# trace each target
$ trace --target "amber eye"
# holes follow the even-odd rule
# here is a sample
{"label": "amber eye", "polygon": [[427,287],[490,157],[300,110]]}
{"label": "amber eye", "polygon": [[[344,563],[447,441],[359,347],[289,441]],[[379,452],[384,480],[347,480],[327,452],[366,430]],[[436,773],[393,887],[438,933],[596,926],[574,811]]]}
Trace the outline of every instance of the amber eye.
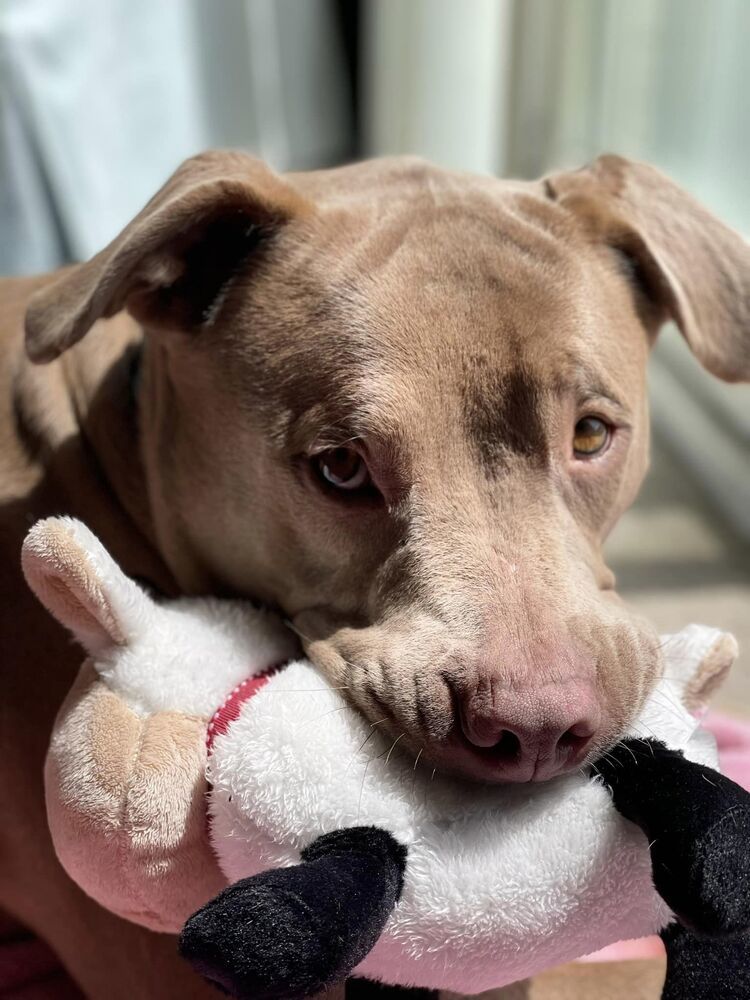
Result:
{"label": "amber eye", "polygon": [[580,419],[575,426],[573,444],[574,453],[576,457],[589,457],[600,453],[609,443],[611,432],[609,425],[599,418],[591,416]]}
{"label": "amber eye", "polygon": [[339,490],[348,491],[360,490],[372,485],[368,468],[366,463],[358,451],[349,447],[339,447],[320,452],[312,458],[313,465],[320,477],[326,482]]}

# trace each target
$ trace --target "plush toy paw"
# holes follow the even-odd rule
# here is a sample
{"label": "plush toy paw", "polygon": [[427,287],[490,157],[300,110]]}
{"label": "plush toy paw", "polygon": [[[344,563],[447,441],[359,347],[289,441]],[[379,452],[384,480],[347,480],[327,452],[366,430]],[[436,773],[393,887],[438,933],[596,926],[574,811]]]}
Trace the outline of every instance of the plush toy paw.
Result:
{"label": "plush toy paw", "polygon": [[724,935],[750,931],[750,794],[719,772],[688,760],[679,751],[671,750],[655,740],[630,739],[618,744],[595,766],[612,792],[615,806],[625,817],[639,825],[649,839],[654,883],[658,892],[683,924],[704,935]]}
{"label": "plush toy paw", "polygon": [[359,978],[351,978],[346,981],[345,994],[345,1000],[438,1000],[440,991],[423,988],[396,986]]}
{"label": "plush toy paw", "polygon": [[186,921],[180,940],[180,952],[198,972],[235,997],[256,1000],[298,1000],[315,994],[345,979],[374,946],[401,892],[407,852],[389,833],[371,826],[333,832],[317,839],[303,852],[300,866],[271,870],[233,884]]}
{"label": "plush toy paw", "polygon": [[750,995],[750,935],[731,936],[721,939],[699,937],[680,925],[674,924],[661,933],[667,952],[667,973],[661,1000],[746,1000]]}

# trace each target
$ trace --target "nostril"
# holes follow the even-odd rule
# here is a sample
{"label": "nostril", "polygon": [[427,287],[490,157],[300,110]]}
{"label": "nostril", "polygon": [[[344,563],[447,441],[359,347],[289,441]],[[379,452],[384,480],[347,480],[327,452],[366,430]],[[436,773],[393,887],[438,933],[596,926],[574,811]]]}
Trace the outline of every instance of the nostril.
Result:
{"label": "nostril", "polygon": [[567,750],[577,755],[582,754],[593,738],[593,733],[582,726],[573,726],[564,733],[558,740],[557,746],[559,750]]}
{"label": "nostril", "polygon": [[507,761],[516,759],[520,754],[521,748],[521,744],[517,735],[509,730],[501,731],[499,740],[491,748],[492,755],[498,759]]}

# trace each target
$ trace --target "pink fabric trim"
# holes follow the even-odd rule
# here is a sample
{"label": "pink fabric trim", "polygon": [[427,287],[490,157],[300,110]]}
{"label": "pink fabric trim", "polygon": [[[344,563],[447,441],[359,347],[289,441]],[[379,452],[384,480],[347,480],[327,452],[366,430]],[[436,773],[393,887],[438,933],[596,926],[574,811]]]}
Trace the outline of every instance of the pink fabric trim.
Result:
{"label": "pink fabric trim", "polygon": [[210,720],[207,728],[206,741],[207,750],[211,752],[215,738],[226,733],[232,722],[238,718],[242,705],[257,693],[280,668],[280,666],[273,666],[261,674],[253,676],[244,680],[232,690]]}

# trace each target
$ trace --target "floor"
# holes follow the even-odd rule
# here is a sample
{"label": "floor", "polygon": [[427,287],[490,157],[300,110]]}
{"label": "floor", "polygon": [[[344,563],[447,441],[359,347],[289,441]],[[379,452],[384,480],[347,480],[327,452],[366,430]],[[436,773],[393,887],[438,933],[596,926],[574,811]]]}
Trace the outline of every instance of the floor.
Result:
{"label": "floor", "polygon": [[657,441],[653,454],[651,470],[638,500],[616,528],[608,543],[609,562],[617,575],[619,592],[654,622],[662,632],[674,631],[691,622],[704,623],[733,632],[740,644],[740,655],[729,678],[714,700],[714,706],[735,716],[750,718],[750,547],[729,533],[705,501],[698,487]]}

